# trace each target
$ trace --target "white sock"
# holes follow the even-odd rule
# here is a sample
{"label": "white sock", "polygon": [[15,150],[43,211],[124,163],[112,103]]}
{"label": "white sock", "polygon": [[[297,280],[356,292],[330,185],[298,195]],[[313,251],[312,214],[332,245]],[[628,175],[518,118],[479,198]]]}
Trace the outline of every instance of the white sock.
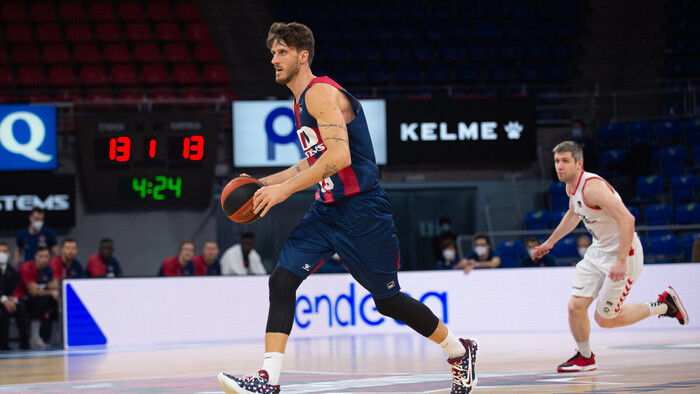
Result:
{"label": "white sock", "polygon": [[268,373],[269,377],[269,384],[273,385],[277,385],[279,383],[279,379],[284,356],[284,353],[274,352],[264,353],[264,360],[262,369]]}
{"label": "white sock", "polygon": [[578,351],[580,352],[582,356],[586,358],[590,358],[592,353],[590,348],[590,344],[589,340],[584,342],[577,342]]}
{"label": "white sock", "polygon": [[466,350],[463,344],[459,340],[449,329],[446,339],[440,343],[440,345],[446,353],[449,359],[463,356],[466,354]]}
{"label": "white sock", "polygon": [[668,305],[666,303],[658,302],[652,302],[650,303],[646,303],[646,304],[649,308],[650,312],[650,316],[657,315],[661,315],[667,313],[668,309]]}

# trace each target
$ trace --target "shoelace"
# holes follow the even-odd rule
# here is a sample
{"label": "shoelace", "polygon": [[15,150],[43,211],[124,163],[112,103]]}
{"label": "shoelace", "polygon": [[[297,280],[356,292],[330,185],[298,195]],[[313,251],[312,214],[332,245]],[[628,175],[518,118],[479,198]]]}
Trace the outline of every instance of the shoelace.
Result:
{"label": "shoelace", "polygon": [[240,380],[247,382],[251,382],[262,378],[259,373],[257,373],[253,375],[246,375]]}
{"label": "shoelace", "polygon": [[460,366],[459,364],[455,364],[450,366],[453,376],[452,380],[455,385],[462,385],[462,380],[464,380],[466,375],[468,371]]}
{"label": "shoelace", "polygon": [[568,360],[567,361],[565,364],[569,363],[575,360],[580,357],[580,358],[584,358],[581,354],[577,352],[577,354],[572,357]]}

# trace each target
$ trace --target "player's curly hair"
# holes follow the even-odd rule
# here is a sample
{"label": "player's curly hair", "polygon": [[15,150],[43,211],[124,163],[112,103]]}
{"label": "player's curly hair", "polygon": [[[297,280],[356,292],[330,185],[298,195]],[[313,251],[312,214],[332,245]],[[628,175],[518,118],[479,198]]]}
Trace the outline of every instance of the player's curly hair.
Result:
{"label": "player's curly hair", "polygon": [[270,49],[276,40],[282,40],[287,46],[296,48],[300,52],[304,50],[308,52],[308,62],[310,66],[313,59],[315,42],[313,34],[309,27],[303,24],[296,22],[286,23],[276,22],[271,25],[266,42],[268,49]]}
{"label": "player's curly hair", "polygon": [[552,151],[555,153],[571,152],[574,159],[577,162],[583,159],[583,151],[580,145],[573,141],[564,141],[555,146]]}

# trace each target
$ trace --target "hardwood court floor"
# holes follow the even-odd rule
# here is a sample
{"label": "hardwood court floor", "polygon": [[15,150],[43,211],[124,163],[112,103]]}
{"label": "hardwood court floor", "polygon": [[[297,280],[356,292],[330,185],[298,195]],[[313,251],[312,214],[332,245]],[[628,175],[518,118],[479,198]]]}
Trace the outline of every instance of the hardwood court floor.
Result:
{"label": "hardwood court floor", "polygon": [[[636,330],[632,328],[592,332],[592,343],[599,369],[588,373],[556,374],[556,365],[572,356],[574,344],[568,333],[484,333],[477,335],[480,345],[477,369],[479,393],[618,393],[641,392],[700,393],[700,330],[673,325],[666,321],[659,324],[664,330]],[[0,392],[167,393],[220,393],[214,376],[221,370],[236,374],[254,372],[261,364],[263,343],[210,344],[153,348],[105,349],[35,352],[0,353]],[[437,346],[415,334],[374,335],[292,340],[288,346],[281,380],[283,393],[449,393],[450,377],[443,353]]]}

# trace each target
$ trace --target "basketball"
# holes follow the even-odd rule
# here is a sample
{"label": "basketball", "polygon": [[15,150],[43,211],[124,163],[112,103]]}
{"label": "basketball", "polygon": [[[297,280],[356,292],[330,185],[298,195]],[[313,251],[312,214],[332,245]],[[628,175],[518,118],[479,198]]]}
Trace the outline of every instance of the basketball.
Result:
{"label": "basketball", "polygon": [[235,222],[246,224],[255,222],[260,218],[260,214],[254,214],[253,205],[253,197],[256,191],[263,186],[261,182],[254,178],[246,176],[242,176],[233,179],[226,185],[221,194],[221,205],[224,212],[227,217]]}

